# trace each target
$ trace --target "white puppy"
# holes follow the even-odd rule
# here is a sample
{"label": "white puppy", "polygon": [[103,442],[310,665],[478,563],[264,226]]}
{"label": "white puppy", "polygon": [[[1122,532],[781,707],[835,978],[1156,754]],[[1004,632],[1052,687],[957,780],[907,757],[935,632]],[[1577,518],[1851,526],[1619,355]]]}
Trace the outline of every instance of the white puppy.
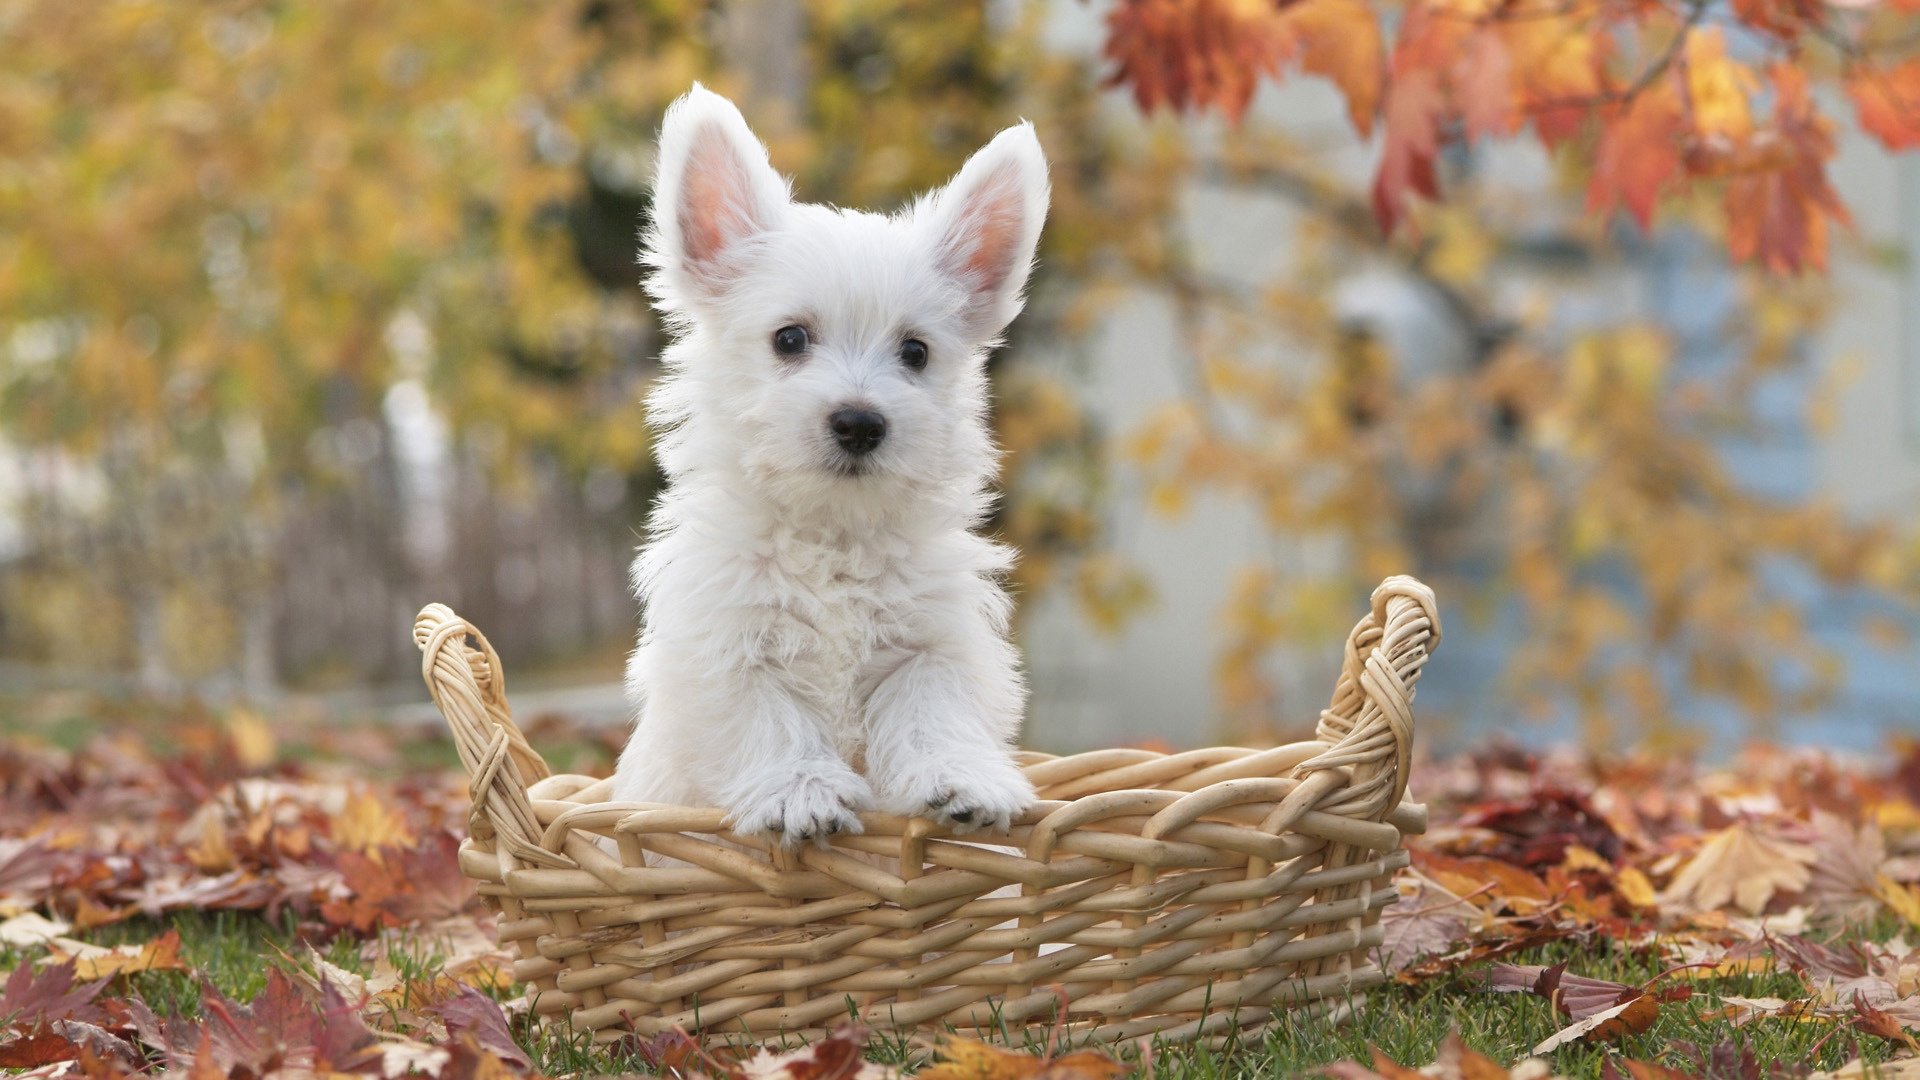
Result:
{"label": "white puppy", "polygon": [[931,818],[956,832],[1005,827],[1034,797],[1009,753],[1026,697],[1017,655],[1007,639],[1010,602],[999,584],[1013,553],[973,531],[988,511],[998,456],[987,428],[985,357],[1017,312],[1049,198],[1045,159],[1030,124],[1007,129],[971,158],[950,184],[891,217],[797,202],[733,104],[698,85],[665,115],[647,245],[648,285],[675,338],[648,406],[668,486],[632,572],[645,612],[627,678],[640,718],[616,771],[615,799],[724,807],[735,830],[794,844],[860,828],[855,812],[868,807]]}

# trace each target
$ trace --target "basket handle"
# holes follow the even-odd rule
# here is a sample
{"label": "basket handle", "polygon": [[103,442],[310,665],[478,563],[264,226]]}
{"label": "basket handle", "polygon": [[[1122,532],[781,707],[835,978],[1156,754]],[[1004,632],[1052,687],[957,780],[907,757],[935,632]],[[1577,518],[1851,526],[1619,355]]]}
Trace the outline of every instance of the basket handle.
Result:
{"label": "basket handle", "polygon": [[527,792],[527,783],[548,777],[551,771],[514,723],[505,695],[504,674],[497,654],[481,633],[443,604],[430,604],[420,612],[414,625],[414,640],[423,653],[422,675],[434,703],[448,724],[468,776],[471,799],[469,831],[477,840],[499,839],[514,857],[543,866],[571,868],[574,862],[540,845],[541,832]]}
{"label": "basket handle", "polygon": [[1353,629],[1346,642],[1341,673],[1329,707],[1321,713],[1316,735],[1329,748],[1293,770],[1298,779],[1329,769],[1350,769],[1350,783],[1319,810],[1362,814],[1379,820],[1392,811],[1405,795],[1414,739],[1413,701],[1415,684],[1442,634],[1435,594],[1427,585],[1410,576],[1398,575],[1386,579],[1371,595],[1371,610]]}

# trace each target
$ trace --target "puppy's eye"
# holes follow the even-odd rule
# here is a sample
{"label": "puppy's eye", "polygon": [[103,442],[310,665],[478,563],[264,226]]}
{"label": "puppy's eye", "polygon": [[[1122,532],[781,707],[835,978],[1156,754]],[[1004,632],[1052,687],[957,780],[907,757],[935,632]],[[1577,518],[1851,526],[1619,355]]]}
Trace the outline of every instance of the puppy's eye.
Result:
{"label": "puppy's eye", "polygon": [[772,341],[774,350],[782,356],[796,356],[804,352],[810,344],[810,337],[805,328],[797,325],[790,325],[781,328],[774,333]]}
{"label": "puppy's eye", "polygon": [[917,339],[907,339],[901,345],[899,355],[903,363],[911,370],[920,371],[926,367],[929,356],[929,350],[925,343]]}

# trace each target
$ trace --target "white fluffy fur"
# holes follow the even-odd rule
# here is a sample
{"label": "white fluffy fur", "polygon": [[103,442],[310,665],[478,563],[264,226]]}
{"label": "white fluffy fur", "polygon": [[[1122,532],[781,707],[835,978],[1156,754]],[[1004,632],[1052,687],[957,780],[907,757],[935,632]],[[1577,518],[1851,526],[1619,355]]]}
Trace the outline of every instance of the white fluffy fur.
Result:
{"label": "white fluffy fur", "polygon": [[[675,336],[649,404],[660,464],[670,480],[632,574],[644,608],[639,643],[627,670],[639,722],[616,770],[615,799],[725,807],[735,828],[794,843],[859,828],[854,812],[868,807],[930,816],[956,831],[1005,826],[1034,796],[1009,754],[1026,698],[1017,655],[1007,639],[1009,600],[999,584],[1013,553],[973,531],[987,514],[998,457],[986,425],[985,357],[1017,312],[1049,197],[1045,161],[1030,124],[1008,128],[975,155],[948,186],[891,217],[796,202],[733,104],[698,86],[668,110],[661,137],[652,226],[647,236],[648,285]],[[851,405],[883,413],[888,433],[853,476],[827,425],[828,414]],[[802,359],[775,354],[772,335],[793,323],[808,328],[813,345]],[[899,360],[902,340],[924,340],[931,358],[921,373]]]}

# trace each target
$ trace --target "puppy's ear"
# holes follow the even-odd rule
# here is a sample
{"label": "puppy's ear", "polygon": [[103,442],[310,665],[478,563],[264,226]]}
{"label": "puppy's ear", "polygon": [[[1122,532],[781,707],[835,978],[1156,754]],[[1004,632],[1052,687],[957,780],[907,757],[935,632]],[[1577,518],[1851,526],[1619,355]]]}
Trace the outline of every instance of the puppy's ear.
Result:
{"label": "puppy's ear", "polygon": [[916,216],[933,230],[937,265],[966,289],[968,318],[979,334],[998,335],[1022,309],[1022,296],[1048,206],[1049,186],[1046,161],[1031,123],[1023,123],[1005,130],[969,159],[954,179],[916,208]]}
{"label": "puppy's ear", "polygon": [[711,299],[723,292],[737,273],[744,249],[755,236],[777,227],[791,199],[788,183],[772,168],[766,151],[731,101],[697,84],[667,110],[661,133],[650,230],[643,262],[655,268],[654,286],[664,299],[687,295]]}

